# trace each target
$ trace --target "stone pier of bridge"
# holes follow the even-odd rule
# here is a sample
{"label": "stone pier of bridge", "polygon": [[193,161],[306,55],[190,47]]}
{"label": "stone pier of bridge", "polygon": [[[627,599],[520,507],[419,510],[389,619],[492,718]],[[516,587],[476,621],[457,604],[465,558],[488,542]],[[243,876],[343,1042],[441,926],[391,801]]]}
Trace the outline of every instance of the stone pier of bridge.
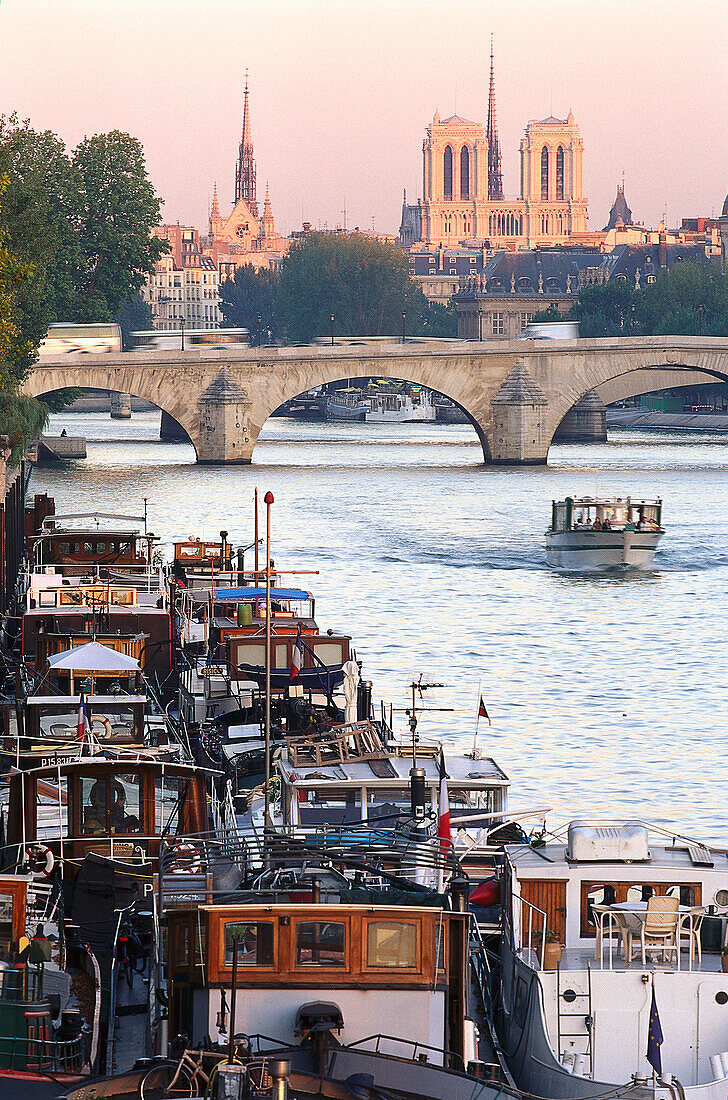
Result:
{"label": "stone pier of bridge", "polygon": [[187,351],[155,351],[43,358],[23,387],[26,394],[37,395],[73,386],[107,390],[146,399],[164,410],[167,430],[175,423],[188,434],[201,464],[250,464],[258,436],[268,417],[283,403],[316,386],[362,376],[404,380],[431,388],[450,398],[465,413],[478,435],[486,463],[523,465],[546,463],[551,442],[605,438],[604,406],[616,400],[672,387],[728,380],[728,339],[709,337],[630,337],[610,340],[372,343],[299,348],[225,349],[194,348]]}

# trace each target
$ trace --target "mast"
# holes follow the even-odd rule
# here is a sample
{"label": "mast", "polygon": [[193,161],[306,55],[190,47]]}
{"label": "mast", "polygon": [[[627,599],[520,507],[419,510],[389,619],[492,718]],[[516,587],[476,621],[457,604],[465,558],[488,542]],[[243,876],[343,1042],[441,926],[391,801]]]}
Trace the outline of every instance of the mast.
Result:
{"label": "mast", "polygon": [[491,33],[490,70],[488,117],[486,135],[488,147],[488,199],[496,201],[502,201],[504,197],[503,192],[501,162],[501,152],[497,129],[495,99],[493,36]]}
{"label": "mast", "polygon": [[246,70],[245,81],[242,132],[235,178],[235,203],[243,199],[247,204],[253,216],[257,218],[258,214],[256,191],[256,168],[251,131],[249,104],[248,75]]}

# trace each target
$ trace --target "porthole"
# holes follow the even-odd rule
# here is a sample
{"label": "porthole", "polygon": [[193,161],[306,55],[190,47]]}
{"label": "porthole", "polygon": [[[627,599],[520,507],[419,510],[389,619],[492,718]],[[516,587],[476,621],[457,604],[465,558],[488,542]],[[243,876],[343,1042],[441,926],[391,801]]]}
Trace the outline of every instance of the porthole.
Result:
{"label": "porthole", "polygon": [[716,994],[715,998],[716,1002],[720,1005],[725,1005],[728,1001],[728,993],[721,990]]}
{"label": "porthole", "polygon": [[577,994],[573,989],[567,989],[563,994],[563,999],[568,1003],[572,1003],[576,1000]]}

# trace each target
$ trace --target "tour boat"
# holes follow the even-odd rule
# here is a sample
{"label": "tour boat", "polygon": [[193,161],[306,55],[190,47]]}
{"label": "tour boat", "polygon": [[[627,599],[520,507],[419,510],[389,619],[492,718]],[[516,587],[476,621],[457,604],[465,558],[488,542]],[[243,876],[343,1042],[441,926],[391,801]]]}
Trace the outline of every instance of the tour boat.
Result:
{"label": "tour boat", "polygon": [[657,547],[664,533],[662,522],[662,501],[626,498],[596,497],[569,498],[552,502],[552,521],[546,532],[546,561],[549,566],[562,570],[600,570],[623,567],[642,569],[651,569]]}
{"label": "tour boat", "polygon": [[401,389],[377,389],[371,388],[367,391],[366,398],[369,406],[365,415],[365,423],[388,424],[434,422],[437,417],[437,411],[432,398],[432,392],[427,388],[414,386]]}
{"label": "tour boat", "polygon": [[604,824],[574,821],[558,836],[527,845],[507,846],[503,882],[505,898],[500,966],[495,982],[500,1040],[519,1090],[554,1100],[612,1095],[624,1089],[643,1097],[724,1100],[728,1086],[728,975],[722,966],[728,913],[728,851],[639,822]]}

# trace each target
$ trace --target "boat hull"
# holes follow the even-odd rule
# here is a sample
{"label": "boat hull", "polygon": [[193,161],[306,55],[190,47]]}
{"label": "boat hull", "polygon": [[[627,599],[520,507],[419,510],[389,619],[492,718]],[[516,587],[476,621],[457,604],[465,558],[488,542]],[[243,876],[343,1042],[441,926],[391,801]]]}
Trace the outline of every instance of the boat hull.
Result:
{"label": "boat hull", "polygon": [[605,570],[623,568],[650,570],[653,566],[655,553],[662,535],[663,531],[596,531],[588,529],[568,532],[546,532],[546,560],[549,567],[567,571]]}

